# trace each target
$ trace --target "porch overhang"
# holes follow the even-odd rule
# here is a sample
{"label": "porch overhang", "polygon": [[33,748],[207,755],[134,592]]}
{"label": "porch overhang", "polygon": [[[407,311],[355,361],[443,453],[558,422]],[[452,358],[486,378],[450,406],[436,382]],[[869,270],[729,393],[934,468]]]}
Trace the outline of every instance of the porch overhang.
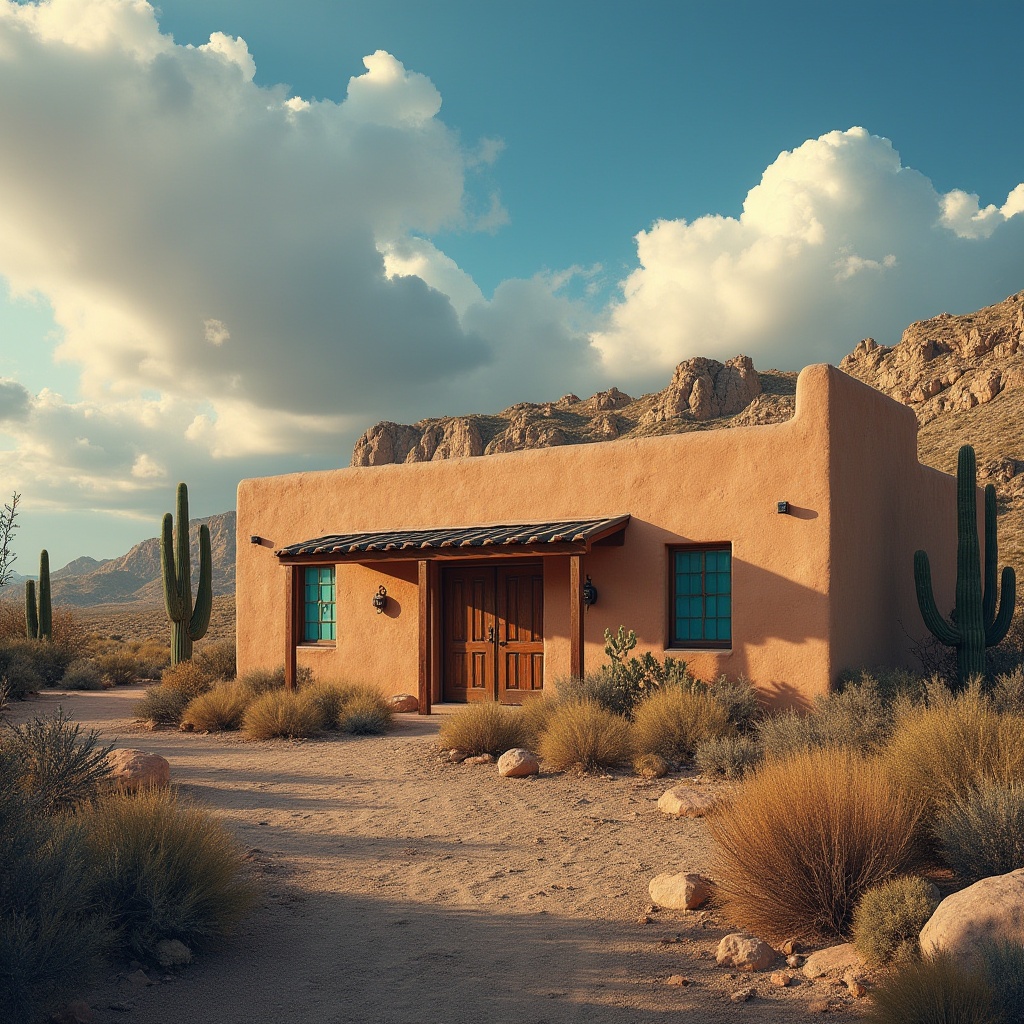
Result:
{"label": "porch overhang", "polygon": [[325,536],[285,547],[274,552],[282,565],[329,564],[348,562],[393,561],[568,555],[586,555],[595,544],[622,545],[629,514],[605,518],[512,524],[456,526],[416,530],[379,531]]}

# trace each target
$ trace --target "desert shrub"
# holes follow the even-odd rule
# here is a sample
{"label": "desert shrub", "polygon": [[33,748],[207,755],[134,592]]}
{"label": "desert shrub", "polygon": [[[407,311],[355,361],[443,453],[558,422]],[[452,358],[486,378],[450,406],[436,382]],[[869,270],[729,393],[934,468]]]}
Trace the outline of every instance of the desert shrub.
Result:
{"label": "desert shrub", "polygon": [[868,888],[911,870],[917,859],[915,832],[921,813],[920,804],[898,789],[868,761],[849,749],[832,747],[802,751],[787,758],[766,763],[746,777],[734,799],[706,820],[719,852],[718,877],[726,915],[741,926],[766,937],[843,935],[849,930],[854,908]]}
{"label": "desert shrub", "polygon": [[176,691],[187,695],[190,700],[210,690],[216,678],[194,660],[187,660],[171,666],[164,670],[161,677],[161,685],[166,689]]}
{"label": "desert shrub", "polygon": [[246,708],[253,699],[249,693],[233,682],[225,682],[216,686],[211,690],[192,699],[185,708],[181,716],[182,723],[190,726],[196,730],[210,732],[240,729]]}
{"label": "desert shrub", "polygon": [[276,738],[299,738],[311,736],[320,731],[321,726],[318,708],[299,691],[275,689],[253,698],[243,714],[242,727],[252,739],[261,740]]}
{"label": "desert shrub", "polygon": [[997,1009],[1002,1013],[1005,1024],[1015,1024],[1024,1020],[1024,946],[1014,942],[997,942],[983,939],[977,947],[983,964],[982,971],[994,992]]}
{"label": "desert shrub", "polygon": [[330,730],[338,729],[343,709],[352,698],[354,689],[350,684],[327,681],[317,681],[302,690],[305,700],[316,710],[319,728]]}
{"label": "desert shrub", "polygon": [[750,736],[741,734],[733,736],[728,735],[706,739],[697,743],[694,755],[694,762],[701,771],[708,774],[723,776],[728,779],[738,779],[763,760],[763,751],[758,741]]}
{"label": "desert shrub", "polygon": [[104,675],[93,661],[86,659],[77,659],[70,664],[64,674],[62,681],[63,688],[71,690],[86,690],[97,691],[105,688]]}
{"label": "desert shrub", "polygon": [[37,670],[33,661],[21,653],[20,646],[0,648],[0,684],[5,690],[10,700],[24,700],[28,694],[37,692],[44,687],[44,680]]}
{"label": "desert shrub", "polygon": [[152,639],[130,643],[129,648],[136,660],[139,678],[154,679],[160,678],[163,670],[170,665],[170,650],[169,643]]}
{"label": "desert shrub", "polygon": [[971,883],[985,877],[1007,873],[1024,866],[1024,786],[988,782],[964,793],[955,794],[939,813],[935,825],[935,832],[943,859],[960,880]]}
{"label": "desert shrub", "polygon": [[525,702],[519,710],[518,715],[523,732],[522,737],[522,745],[531,750],[535,750],[539,744],[539,740],[558,704],[558,696],[543,696]]}
{"label": "desert shrub", "polygon": [[990,698],[994,709],[999,713],[1020,715],[1024,716],[1024,669],[1017,667],[1013,671],[996,676],[990,694]]}
{"label": "desert shrub", "polygon": [[641,702],[634,711],[633,743],[637,752],[657,754],[674,764],[692,764],[696,745],[703,740],[729,735],[735,731],[735,726],[730,722],[726,707],[708,693],[677,686],[661,688]]}
{"label": "desert shrub", "polygon": [[50,718],[38,717],[20,726],[12,726],[2,739],[3,754],[13,770],[33,812],[48,815],[76,808],[94,797],[110,772],[105,760],[113,745],[100,747],[96,731],[83,732],[80,725],[71,721],[61,708]]}
{"label": "desert shrub", "polygon": [[507,750],[526,746],[528,739],[524,720],[520,710],[502,706],[492,701],[473,702],[445,718],[440,727],[439,742],[443,748],[458,749],[473,755],[488,753],[499,756]]}
{"label": "desert shrub", "polygon": [[938,905],[933,886],[918,876],[904,876],[891,879],[866,891],[854,912],[852,931],[853,944],[869,966],[878,967],[892,963],[901,964],[915,960],[920,956],[919,933]]}
{"label": "desert shrub", "polygon": [[591,702],[565,702],[557,706],[540,738],[538,752],[545,762],[545,767],[557,770],[577,769],[583,771],[618,768],[630,763],[634,754],[630,723],[620,716]]}
{"label": "desert shrub", "polygon": [[606,667],[586,673],[583,677],[563,677],[555,681],[556,700],[560,702],[587,702],[595,704],[613,713],[628,717],[641,694],[630,691],[622,678],[614,676]]}
{"label": "desert shrub", "polygon": [[160,939],[177,939],[192,946],[226,933],[249,907],[255,893],[246,873],[243,851],[224,826],[204,810],[177,801],[168,790],[151,789],[136,794],[110,793],[81,814],[95,874],[98,902],[116,928],[120,947],[127,953],[144,959]]}
{"label": "desert shrub", "polygon": [[881,768],[909,793],[926,800],[935,813],[948,805],[955,796],[965,794],[987,781],[1010,785],[1015,782],[1024,782],[1024,717],[998,714],[977,683],[958,694],[943,696],[937,691],[929,691],[929,704],[907,709],[898,716],[895,730],[881,756]]}
{"label": "desert shrub", "polygon": [[196,650],[193,660],[209,675],[214,678],[229,680],[236,677],[236,650],[235,643],[230,640],[221,640],[202,644]]}
{"label": "desert shrub", "polygon": [[755,688],[748,680],[741,676],[734,680],[722,675],[706,688],[711,697],[724,707],[729,720],[743,733],[751,731],[762,712]]}
{"label": "desert shrub", "polygon": [[393,714],[386,697],[378,690],[368,687],[360,687],[353,692],[343,706],[338,719],[338,726],[342,731],[356,735],[380,735],[386,732],[391,725]]}
{"label": "desert shrub", "polygon": [[126,650],[100,655],[95,658],[95,663],[110,687],[132,685],[140,678],[144,678],[150,675],[150,666]]}
{"label": "desert shrub", "polygon": [[997,645],[987,651],[987,665],[991,677],[1012,673],[1024,667],[1024,611],[1018,602],[1018,609],[1005,638]]}
{"label": "desert shrub", "polygon": [[1001,1018],[996,1007],[993,989],[985,977],[958,962],[949,954],[944,952],[906,965],[882,980],[870,991],[872,1006],[864,1019],[875,1024],[999,1024]]}
{"label": "desert shrub", "polygon": [[186,708],[194,697],[185,692],[155,684],[147,689],[140,700],[133,706],[133,713],[136,718],[145,721],[152,721],[162,725],[178,725]]}
{"label": "desert shrub", "polygon": [[634,758],[633,769],[636,774],[646,778],[661,778],[668,774],[671,766],[665,758],[657,754],[645,753]]}
{"label": "desert shrub", "polygon": [[[250,670],[239,677],[239,683],[249,691],[254,697],[275,689],[281,689],[285,687],[285,670],[282,665],[273,670],[259,669]],[[305,666],[297,666],[296,683],[298,687],[306,687],[312,685],[314,681],[311,669]]]}

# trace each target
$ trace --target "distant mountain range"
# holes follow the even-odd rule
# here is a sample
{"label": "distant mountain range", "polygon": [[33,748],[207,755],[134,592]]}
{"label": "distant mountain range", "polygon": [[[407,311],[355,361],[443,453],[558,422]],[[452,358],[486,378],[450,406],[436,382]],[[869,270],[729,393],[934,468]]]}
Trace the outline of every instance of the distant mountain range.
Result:
{"label": "distant mountain range", "polygon": [[[87,556],[78,557],[60,569],[50,572],[53,603],[84,607],[105,604],[137,603],[142,604],[160,604],[163,600],[159,538],[154,537],[136,545],[124,555],[113,559],[97,560]],[[190,521],[193,591],[198,584],[198,526],[206,523],[211,535],[213,592],[215,596],[235,594],[235,533],[236,513],[232,511]],[[14,574],[11,583],[4,590],[4,597],[21,597],[25,580],[36,578]]]}

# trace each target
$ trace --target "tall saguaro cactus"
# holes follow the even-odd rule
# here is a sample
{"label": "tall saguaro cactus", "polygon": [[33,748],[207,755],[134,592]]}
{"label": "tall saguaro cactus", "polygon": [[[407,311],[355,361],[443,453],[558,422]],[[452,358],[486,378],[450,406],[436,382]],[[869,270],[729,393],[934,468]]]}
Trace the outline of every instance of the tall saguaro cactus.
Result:
{"label": "tall saguaro cactus", "polygon": [[958,680],[962,686],[973,676],[986,674],[985,648],[999,643],[1006,635],[1013,616],[1016,597],[1014,568],[1003,567],[998,612],[996,586],[998,551],[997,545],[995,488],[991,484],[985,487],[985,549],[983,574],[977,530],[976,461],[974,449],[966,444],[959,449],[957,476],[957,573],[953,622],[946,621],[937,610],[934,598],[928,556],[923,550],[916,551],[914,558],[915,581],[919,606],[926,625],[940,642],[957,650]]}
{"label": "tall saguaro cactus", "polygon": [[35,581],[30,580],[26,581],[26,634],[31,639],[52,640],[52,618],[51,595],[48,552],[43,548],[40,557],[38,599],[38,610],[37,608]]}
{"label": "tall saguaro cactus", "polygon": [[175,664],[191,659],[193,642],[202,638],[208,628],[212,606],[212,560],[209,528],[205,524],[200,526],[199,535],[200,548],[199,585],[193,610],[189,537],[188,495],[186,483],[178,483],[176,498],[176,524],[171,513],[165,514],[162,521],[161,560],[166,610],[171,623],[171,663]]}

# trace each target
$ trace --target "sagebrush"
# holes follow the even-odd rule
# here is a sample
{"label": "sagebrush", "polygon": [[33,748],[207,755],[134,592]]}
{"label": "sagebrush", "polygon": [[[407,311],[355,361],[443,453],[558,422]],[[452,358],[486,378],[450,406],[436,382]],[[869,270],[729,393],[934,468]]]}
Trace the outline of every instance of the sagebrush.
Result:
{"label": "sagebrush", "polygon": [[631,763],[634,753],[630,723],[626,719],[592,702],[567,702],[558,704],[539,740],[538,751],[544,762],[544,766],[557,771],[573,769],[586,772],[596,770],[621,768]]}
{"label": "sagebrush", "polygon": [[939,901],[933,886],[919,876],[903,876],[891,879],[869,889],[864,894],[854,913],[852,931],[853,943],[868,965],[878,967],[892,963],[898,965],[916,960],[920,957],[919,933],[935,910]]}

